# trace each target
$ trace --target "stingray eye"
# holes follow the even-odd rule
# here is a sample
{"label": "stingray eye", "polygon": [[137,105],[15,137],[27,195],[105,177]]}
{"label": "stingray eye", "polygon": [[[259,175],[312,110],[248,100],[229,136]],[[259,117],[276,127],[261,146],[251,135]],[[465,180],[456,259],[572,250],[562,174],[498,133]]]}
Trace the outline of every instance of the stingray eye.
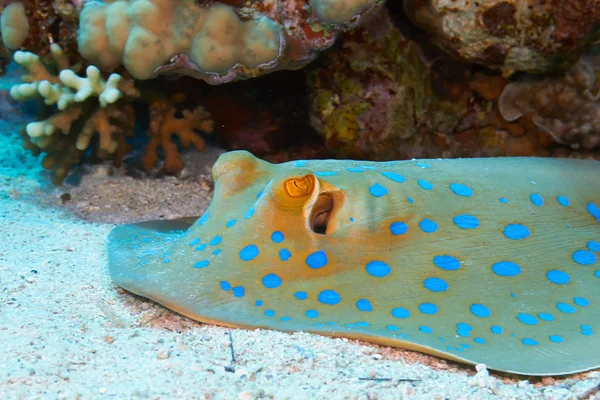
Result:
{"label": "stingray eye", "polygon": [[292,176],[288,173],[273,179],[271,183],[271,194],[276,204],[283,208],[302,208],[313,200],[319,191],[319,182],[315,175],[308,171]]}
{"label": "stingray eye", "polygon": [[297,198],[309,196],[312,194],[315,187],[315,178],[313,174],[298,178],[292,178],[284,181],[284,186],[285,190],[289,196],[293,198]]}

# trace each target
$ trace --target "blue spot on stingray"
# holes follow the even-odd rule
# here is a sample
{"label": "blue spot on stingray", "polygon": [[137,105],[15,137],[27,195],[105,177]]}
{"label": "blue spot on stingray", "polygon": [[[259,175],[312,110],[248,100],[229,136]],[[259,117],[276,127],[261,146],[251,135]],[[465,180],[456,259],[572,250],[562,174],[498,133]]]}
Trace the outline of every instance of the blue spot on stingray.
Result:
{"label": "blue spot on stingray", "polygon": [[422,163],[417,163],[416,166],[420,168],[426,169],[431,168],[428,164]]}
{"label": "blue spot on stingray", "polygon": [[266,274],[262,279],[262,282],[265,287],[270,289],[279,287],[282,283],[282,279],[278,276],[275,274]]}
{"label": "blue spot on stingray", "polygon": [[271,236],[271,240],[275,243],[279,243],[283,242],[284,238],[284,234],[282,232],[278,231],[274,231]]}
{"label": "blue spot on stingray", "polygon": [[169,257],[163,259],[163,263],[165,263],[165,264],[170,262],[173,260]]}
{"label": "blue spot on stingray", "polygon": [[238,287],[233,287],[232,290],[234,296],[240,298],[244,297],[245,293],[245,288],[241,286],[236,286]]}
{"label": "blue spot on stingray", "polygon": [[565,313],[575,313],[576,311],[576,309],[572,306],[568,304],[560,302],[556,304],[557,309],[562,312]]}
{"label": "blue spot on stingray", "polygon": [[538,313],[538,318],[539,318],[544,321],[554,321],[554,319],[555,319],[553,315],[548,313]]}
{"label": "blue spot on stingray", "polygon": [[327,255],[326,254],[324,250],[320,250],[318,251],[313,253],[308,256],[307,257],[305,261],[308,266],[313,269],[319,269],[327,265],[328,261]]}
{"label": "blue spot on stingray", "polygon": [[433,278],[429,278],[425,279],[424,284],[423,282],[425,288],[433,292],[442,292],[448,290],[449,286],[447,282],[440,278],[431,277]]}
{"label": "blue spot on stingray", "polygon": [[598,278],[600,278],[600,270],[596,270],[598,271],[595,271],[594,276]]}
{"label": "blue spot on stingray", "polygon": [[482,338],[478,337],[476,337],[472,340],[475,340],[473,341],[479,344],[485,344],[486,342],[486,340]]}
{"label": "blue spot on stingray", "polygon": [[589,241],[587,244],[588,249],[595,252],[600,252],[600,242],[593,241]]}
{"label": "blue spot on stingray", "polygon": [[581,307],[585,307],[589,305],[590,305],[590,301],[588,299],[581,297],[574,297],[573,300],[576,305]]}
{"label": "blue spot on stingray", "polygon": [[549,280],[553,283],[558,285],[563,284],[565,284],[569,282],[571,278],[570,278],[569,274],[559,270],[549,270],[546,275],[548,279]]}
{"label": "blue spot on stingray", "polygon": [[263,305],[263,301],[261,300],[256,300],[255,304],[258,308],[259,307]]}
{"label": "blue spot on stingray", "polygon": [[535,205],[540,208],[543,204],[543,199],[540,194],[535,193],[530,195],[530,201]]}
{"label": "blue spot on stingray", "polygon": [[203,243],[201,244],[194,249],[197,251],[202,251],[206,249],[207,245],[206,243]]}
{"label": "blue spot on stingray", "polygon": [[433,260],[434,264],[439,268],[450,271],[458,270],[460,267],[460,261],[456,258],[452,256],[446,255],[442,255],[438,256],[435,256]]}
{"label": "blue spot on stingray", "polygon": [[381,172],[382,175],[391,180],[400,183],[402,183],[406,181],[406,178],[403,176],[397,173],[393,172]]}
{"label": "blue spot on stingray", "polygon": [[375,184],[369,187],[369,191],[374,197],[378,198],[384,196],[388,194],[388,190],[382,185],[378,183]]}
{"label": "blue spot on stingray", "polygon": [[386,328],[387,329],[391,331],[398,331],[400,328],[394,325],[387,325]]}
{"label": "blue spot on stingray", "polygon": [[469,337],[472,330],[473,329],[471,325],[470,325],[466,323],[462,322],[457,324],[457,334],[460,336],[465,337]]}
{"label": "blue spot on stingray", "polygon": [[589,336],[593,335],[593,327],[590,325],[581,325],[580,328],[580,333],[583,335]]}
{"label": "blue spot on stingray", "polygon": [[340,295],[336,292],[333,290],[328,289],[323,291],[318,295],[318,299],[320,303],[331,305],[335,305],[340,303],[341,299]]}
{"label": "blue spot on stingray", "polygon": [[222,250],[221,249],[218,249],[214,250],[212,254],[214,255],[218,255],[221,254]]}
{"label": "blue spot on stingray", "polygon": [[493,325],[490,330],[491,330],[492,333],[497,334],[501,334],[503,333],[503,329],[502,327],[497,325]]}
{"label": "blue spot on stingray", "polygon": [[338,174],[337,172],[333,171],[323,171],[321,172],[315,172],[314,174],[317,176],[324,176],[322,177],[330,176],[334,176]]}
{"label": "blue spot on stingray", "polygon": [[419,179],[417,182],[420,187],[426,190],[432,190],[434,186],[429,182],[427,180]]}
{"label": "blue spot on stingray", "polygon": [[349,218],[350,222],[354,222],[355,219],[352,217]]}
{"label": "blue spot on stingray", "polygon": [[352,172],[364,172],[365,170],[365,169],[358,167],[351,167],[347,168],[347,171]]}
{"label": "blue spot on stingray", "polygon": [[510,202],[504,197],[503,197],[499,199],[500,202],[504,204],[508,204]]}
{"label": "blue spot on stingray", "polygon": [[516,294],[515,293],[511,293],[510,296],[514,298],[516,298]]}
{"label": "blue spot on stingray", "polygon": [[200,238],[196,238],[192,240],[189,244],[189,246],[193,246],[197,245],[200,241]]}
{"label": "blue spot on stingray", "polygon": [[226,223],[226,227],[229,228],[233,227],[236,223],[237,221],[236,219],[232,219],[230,220]]}
{"label": "blue spot on stingray", "polygon": [[529,314],[521,313],[520,312],[517,316],[518,320],[524,324],[529,325],[537,325],[538,323],[538,319],[533,316]]}
{"label": "blue spot on stingray", "polygon": [[286,322],[291,320],[291,317],[289,316],[284,316],[283,318],[282,316],[280,320]]}
{"label": "blue spot on stingray", "polygon": [[247,219],[251,218],[254,214],[255,210],[253,206],[252,208],[249,209],[244,216],[245,219]]}
{"label": "blue spot on stingray", "polygon": [[505,227],[504,231],[504,235],[508,238],[514,240],[520,240],[526,238],[530,235],[529,229],[525,226],[521,224],[510,224]]}
{"label": "blue spot on stingray", "polygon": [[458,215],[454,217],[453,216],[453,221],[459,228],[466,229],[474,229],[480,226],[480,224],[479,220],[475,217],[471,215],[467,214],[462,214],[464,215]]}
{"label": "blue spot on stingray", "polygon": [[356,302],[356,306],[359,311],[370,312],[373,310],[372,306],[369,300],[365,299],[361,299]]}
{"label": "blue spot on stingray", "polygon": [[428,333],[433,333],[434,331],[433,329],[427,326],[420,326],[419,329],[421,332]]}
{"label": "blue spot on stingray", "polygon": [[564,342],[564,338],[562,336],[556,335],[551,335],[550,337],[549,335],[549,340],[555,343],[560,343]]}
{"label": "blue spot on stingray", "polygon": [[203,260],[199,261],[194,264],[194,268],[204,268],[208,266],[209,264],[209,260]]}
{"label": "blue spot on stingray", "polygon": [[524,345],[533,346],[538,345],[538,342],[533,339],[529,338],[524,338],[523,337],[522,342]]}
{"label": "blue spot on stingray", "polygon": [[418,306],[419,310],[424,314],[436,314],[438,311],[438,306],[432,303],[423,303]]}
{"label": "blue spot on stingray", "polygon": [[308,296],[307,292],[303,291],[297,291],[299,292],[294,293],[294,297],[295,297],[300,300],[306,300]]}
{"label": "blue spot on stingray", "polygon": [[476,316],[482,318],[486,318],[491,316],[491,312],[489,308],[481,304],[472,304],[470,307],[470,311]]}
{"label": "blue spot on stingray", "polygon": [[452,183],[451,185],[450,183],[450,188],[453,192],[455,194],[459,196],[465,197],[469,197],[473,195],[473,190],[469,187],[463,184],[457,183]]}
{"label": "blue spot on stingray", "polygon": [[259,253],[259,251],[258,247],[252,244],[245,247],[239,252],[239,257],[244,261],[250,261],[257,257]]}
{"label": "blue spot on stingray", "polygon": [[209,243],[209,245],[214,246],[220,244],[222,241],[222,237],[220,236],[215,236],[214,239],[213,237]]}
{"label": "blue spot on stingray", "polygon": [[312,310],[307,310],[305,314],[308,318],[317,318],[319,315],[318,311],[311,309]]}
{"label": "blue spot on stingray", "polygon": [[591,202],[586,206],[587,210],[593,218],[594,217],[599,223],[600,221],[600,207],[599,207],[595,204]]}
{"label": "blue spot on stingray", "polygon": [[390,225],[390,232],[394,235],[401,235],[406,233],[408,229],[408,227],[406,223],[402,222],[392,222]]}
{"label": "blue spot on stingray", "polygon": [[390,274],[391,270],[390,266],[385,263],[385,262],[377,260],[367,262],[366,269],[367,273],[375,277],[384,277]]}
{"label": "blue spot on stingray", "polygon": [[588,250],[578,250],[573,253],[572,258],[573,260],[579,264],[584,265],[588,265],[595,264],[597,260],[597,256],[595,254]]}
{"label": "blue spot on stingray", "polygon": [[294,166],[297,167],[305,167],[307,165],[307,161],[302,160],[298,160],[294,162]]}
{"label": "blue spot on stingray", "polygon": [[407,199],[410,204],[414,204],[414,199],[412,197],[408,196],[407,195]]}
{"label": "blue spot on stingray", "polygon": [[198,222],[199,225],[203,225],[208,221],[210,216],[209,212],[206,212],[201,218]]}
{"label": "blue spot on stingray", "polygon": [[231,288],[231,286],[229,282],[225,281],[221,281],[220,284],[221,289],[225,291],[229,291]]}
{"label": "blue spot on stingray", "polygon": [[289,260],[291,256],[291,252],[288,249],[284,248],[279,251],[279,256],[281,261],[285,261]]}
{"label": "blue spot on stingray", "polygon": [[521,267],[517,264],[513,262],[507,261],[501,261],[496,263],[491,267],[494,273],[500,276],[509,277],[518,276],[521,272]]}
{"label": "blue spot on stingray", "polygon": [[570,202],[568,198],[564,196],[557,196],[557,200],[560,205],[564,207],[566,207],[570,205]]}
{"label": "blue spot on stingray", "polygon": [[438,227],[437,223],[429,219],[423,219],[419,224],[420,227],[423,232],[428,233],[432,233],[436,231],[437,231]]}
{"label": "blue spot on stingray", "polygon": [[265,311],[264,315],[268,317],[271,317],[275,316],[275,312],[272,310],[270,309]]}
{"label": "blue spot on stingray", "polygon": [[404,308],[393,308],[391,312],[392,316],[396,318],[403,319],[410,317],[410,311]]}

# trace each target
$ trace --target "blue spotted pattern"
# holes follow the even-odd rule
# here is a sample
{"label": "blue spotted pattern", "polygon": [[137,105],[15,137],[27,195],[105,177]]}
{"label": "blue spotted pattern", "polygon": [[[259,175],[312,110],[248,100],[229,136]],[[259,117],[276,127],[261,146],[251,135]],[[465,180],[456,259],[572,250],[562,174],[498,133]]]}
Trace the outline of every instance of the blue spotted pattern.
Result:
{"label": "blue spotted pattern", "polygon": [[517,264],[513,262],[509,261],[502,261],[495,263],[492,267],[493,272],[498,275],[505,277],[511,277],[519,275],[521,272],[521,267]]}
{"label": "blue spotted pattern", "polygon": [[473,194],[473,189],[463,184],[457,183],[452,183],[451,185],[450,183],[450,188],[454,194],[464,197],[471,197]]}
{"label": "blue spotted pattern", "polygon": [[491,316],[491,311],[489,308],[482,304],[472,304],[470,307],[470,311],[476,316],[480,318],[486,318]]}
{"label": "blue spotted pattern", "polygon": [[557,200],[560,205],[564,207],[568,207],[570,205],[570,201],[567,197],[559,195],[558,197],[557,195]]}
{"label": "blue spotted pattern", "polygon": [[262,280],[263,285],[267,288],[272,289],[281,286],[282,282],[282,279],[277,275],[272,273],[264,276]]}
{"label": "blue spotted pattern", "polygon": [[419,179],[417,182],[419,186],[425,190],[432,190],[434,186],[428,181],[423,179]]}
{"label": "blue spotted pattern", "polygon": [[323,291],[319,293],[318,298],[319,302],[324,303],[322,304],[334,305],[339,304],[341,301],[341,297],[336,291],[328,289]]}
{"label": "blue spotted pattern", "polygon": [[378,183],[375,184],[369,187],[369,191],[371,195],[377,198],[383,197],[389,193],[388,189],[384,186]]}
{"label": "blue spotted pattern", "polygon": [[391,312],[392,316],[399,319],[403,319],[411,317],[410,316],[410,311],[404,308],[393,308]]}
{"label": "blue spotted pattern", "polygon": [[390,172],[382,171],[381,174],[382,175],[391,180],[400,183],[402,183],[406,181],[406,178],[403,176],[399,174],[394,172]]}
{"label": "blue spotted pattern", "polygon": [[418,307],[420,311],[424,314],[436,314],[438,311],[438,306],[432,303],[423,303],[418,306]]}
{"label": "blue spotted pattern", "polygon": [[284,241],[284,235],[282,232],[278,231],[274,231],[271,236],[271,240],[275,243],[280,243]]}
{"label": "blue spotted pattern", "polygon": [[543,205],[543,200],[542,196],[536,193],[530,195],[530,200],[535,206],[540,207]]}
{"label": "blue spotted pattern", "polygon": [[594,203],[590,202],[587,206],[586,208],[592,217],[596,219],[596,221],[600,222],[600,207],[599,207]]}
{"label": "blue spotted pattern", "polygon": [[426,233],[432,233],[437,231],[438,227],[437,223],[434,221],[430,219],[423,219],[419,224],[421,230]]}
{"label": "blue spotted pattern", "polygon": [[382,261],[378,260],[368,262],[366,266],[366,271],[372,276],[381,278],[386,276],[391,273],[391,269],[389,265]]}
{"label": "blue spotted pattern", "polygon": [[444,270],[451,271],[458,270],[460,267],[460,261],[455,257],[448,255],[442,255],[438,256],[435,256],[433,260],[434,264],[439,268]]}
{"label": "blue spotted pattern", "polygon": [[279,251],[279,256],[281,261],[288,261],[291,257],[291,253],[288,249],[284,248]]}
{"label": "blue spotted pattern", "polygon": [[567,283],[571,280],[570,276],[566,272],[558,270],[551,270],[547,272],[546,276],[548,280],[553,283],[558,285],[562,285]]}
{"label": "blue spotted pattern", "polygon": [[449,287],[448,283],[444,280],[440,278],[432,277],[433,278],[429,278],[425,279],[424,284],[423,282],[425,288],[433,292],[442,292],[447,291]]}
{"label": "blue spotted pattern", "polygon": [[578,250],[574,252],[572,256],[573,260],[579,264],[584,265],[588,265],[595,264],[597,261],[597,256],[592,252],[588,250]]}
{"label": "blue spotted pattern", "polygon": [[356,306],[359,311],[368,312],[374,311],[372,305],[370,301],[366,299],[360,299],[356,302]]}
{"label": "blue spotted pattern", "polygon": [[462,214],[464,215],[458,215],[454,217],[453,216],[453,220],[454,224],[463,229],[474,229],[480,226],[480,221],[475,217],[471,215],[467,214]]}
{"label": "blue spotted pattern", "polygon": [[240,251],[239,256],[243,261],[250,261],[256,258],[259,254],[259,250],[257,246],[252,244],[245,247]]}
{"label": "blue spotted pattern", "polygon": [[504,231],[504,235],[508,238],[514,240],[519,240],[524,239],[530,236],[530,232],[528,228],[524,225],[520,224],[510,224],[505,227]]}
{"label": "blue spotted pattern", "polygon": [[307,257],[305,261],[308,266],[313,269],[319,269],[325,267],[328,263],[328,258],[326,253],[323,249],[313,253],[308,256]]}
{"label": "blue spotted pattern", "polygon": [[408,230],[408,226],[406,223],[402,222],[392,222],[390,225],[390,232],[394,235],[401,235],[405,234]]}

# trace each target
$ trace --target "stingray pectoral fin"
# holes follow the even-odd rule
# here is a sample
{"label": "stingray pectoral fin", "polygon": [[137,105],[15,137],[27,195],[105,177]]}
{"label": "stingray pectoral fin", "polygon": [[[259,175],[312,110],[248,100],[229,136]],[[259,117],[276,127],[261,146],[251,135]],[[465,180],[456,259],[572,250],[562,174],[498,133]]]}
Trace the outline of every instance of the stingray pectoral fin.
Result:
{"label": "stingray pectoral fin", "polygon": [[184,235],[186,231],[195,221],[197,217],[186,217],[172,220],[155,220],[119,226],[115,227],[108,236],[108,269],[112,280],[121,287],[135,293],[148,297],[144,289],[144,283],[153,276],[150,272],[150,267],[158,261],[163,262],[169,260],[168,246]]}

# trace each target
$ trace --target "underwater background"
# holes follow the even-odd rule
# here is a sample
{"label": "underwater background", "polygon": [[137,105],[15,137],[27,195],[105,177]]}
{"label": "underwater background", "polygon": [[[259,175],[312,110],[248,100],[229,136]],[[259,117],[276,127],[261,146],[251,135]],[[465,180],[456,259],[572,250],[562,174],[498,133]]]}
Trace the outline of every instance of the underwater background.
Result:
{"label": "underwater background", "polygon": [[599,399],[600,370],[562,377],[529,377],[495,373],[415,352],[347,339],[277,331],[232,329],[196,322],[117,287],[108,277],[106,241],[110,231],[119,224],[203,215],[213,196],[212,166],[222,153],[243,148],[270,162],[332,158],[380,161],[431,158],[522,156],[600,159],[600,3],[596,0],[534,2],[515,0],[459,1],[454,7],[441,0],[248,1],[123,0],[101,2],[73,0],[0,1],[1,22],[0,135],[0,399],[112,398],[293,399],[456,398]]}

